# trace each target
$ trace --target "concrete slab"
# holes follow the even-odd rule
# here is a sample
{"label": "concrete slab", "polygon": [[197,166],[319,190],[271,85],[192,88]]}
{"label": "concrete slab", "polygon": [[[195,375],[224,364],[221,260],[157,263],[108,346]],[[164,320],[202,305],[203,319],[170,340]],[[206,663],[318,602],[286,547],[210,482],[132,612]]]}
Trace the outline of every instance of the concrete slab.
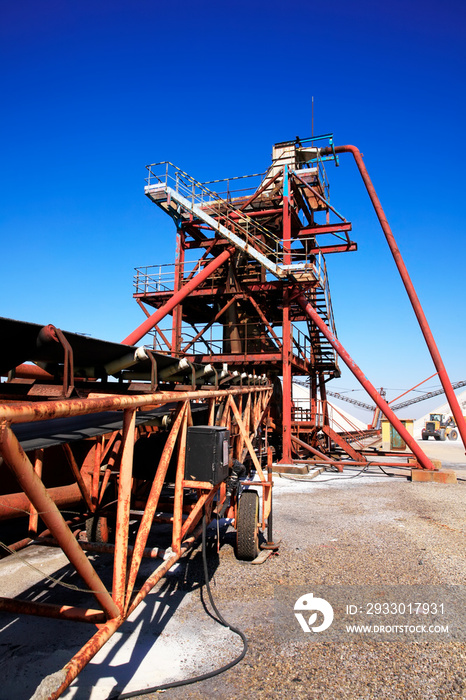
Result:
{"label": "concrete slab", "polygon": [[436,471],[417,469],[411,469],[411,480],[414,482],[431,482],[447,484],[457,484],[457,476],[455,471],[448,469],[444,469]]}
{"label": "concrete slab", "polygon": [[[202,658],[202,672],[214,669],[238,655],[242,648],[241,639],[206,614],[200,593],[200,587],[203,577],[199,550],[176,565],[99,652],[61,697],[65,700],[105,700],[115,693],[128,692],[198,675],[200,658]],[[43,678],[61,669],[96,631],[95,625],[2,613],[0,620],[0,662],[3,667],[0,700],[29,700]],[[60,583],[83,586],[60,549],[32,546],[13,556],[0,561],[0,596],[55,603],[65,600],[68,604],[70,594],[81,599],[74,603],[84,605],[90,600],[86,593],[77,594],[61,587]],[[93,558],[100,574],[110,570],[108,554]],[[149,560],[142,563],[142,574],[146,579],[155,566]],[[219,557],[213,551],[209,556],[209,567],[213,575]],[[206,650],[216,648],[216,654],[206,654]]]}
{"label": "concrete slab", "polygon": [[286,464],[273,464],[272,468],[273,472],[277,473],[294,474],[307,474],[309,470],[308,465]]}

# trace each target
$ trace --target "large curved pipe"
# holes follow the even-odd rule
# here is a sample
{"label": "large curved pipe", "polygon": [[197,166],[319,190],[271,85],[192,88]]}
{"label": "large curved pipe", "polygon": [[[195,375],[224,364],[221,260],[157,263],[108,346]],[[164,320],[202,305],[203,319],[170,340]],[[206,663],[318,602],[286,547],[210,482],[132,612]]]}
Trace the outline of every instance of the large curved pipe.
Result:
{"label": "large curved pipe", "polygon": [[320,155],[329,155],[341,153],[352,153],[376,213],[406,290],[433,361],[462,439],[464,447],[466,448],[466,423],[443,362],[420,302],[392,232],[381,204],[363,161],[363,157],[358,148],[352,145],[346,145],[333,148],[329,147],[320,150]]}

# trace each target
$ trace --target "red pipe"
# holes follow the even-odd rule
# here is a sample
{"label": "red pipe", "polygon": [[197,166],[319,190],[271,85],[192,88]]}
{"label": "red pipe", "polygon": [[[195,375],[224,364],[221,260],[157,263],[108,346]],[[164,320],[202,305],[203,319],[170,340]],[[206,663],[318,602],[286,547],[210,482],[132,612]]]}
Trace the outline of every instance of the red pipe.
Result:
{"label": "red pipe", "polygon": [[362,155],[357,147],[350,145],[346,145],[333,148],[329,147],[320,150],[321,155],[330,155],[334,153],[352,153],[361,175],[396,264],[430,353],[462,439],[464,447],[466,448],[466,423],[438,349],[429,326],[427,320],[392,232],[381,204],[363,161]]}
{"label": "red pipe", "polygon": [[122,341],[122,344],[133,345],[141,340],[152,328],[181,302],[227,260],[231,257],[234,249],[230,248],[225,250],[216,257],[200,272],[171,297],[169,301],[160,308],[149,317],[144,322]]}
{"label": "red pipe", "polygon": [[377,391],[330,330],[317,312],[307,300],[303,294],[299,293],[296,300],[330,343],[373,400],[397,431],[416,457],[421,465],[424,469],[435,470],[435,468],[414,439],[408,432],[405,427]]}

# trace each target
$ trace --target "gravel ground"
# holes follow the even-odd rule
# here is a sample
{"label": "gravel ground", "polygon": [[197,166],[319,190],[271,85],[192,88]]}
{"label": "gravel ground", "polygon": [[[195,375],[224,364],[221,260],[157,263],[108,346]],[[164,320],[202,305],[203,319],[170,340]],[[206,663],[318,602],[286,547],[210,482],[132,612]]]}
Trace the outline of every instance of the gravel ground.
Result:
{"label": "gravel ground", "polygon": [[[451,485],[409,483],[406,479],[365,477],[345,481],[304,485],[276,480],[274,511],[276,540],[281,539],[280,553],[261,566],[252,566],[235,560],[232,540],[227,533],[219,554],[219,565],[215,572],[213,590],[215,601],[225,618],[246,633],[249,643],[248,655],[238,666],[215,678],[178,689],[170,689],[162,693],[167,700],[213,698],[227,700],[243,697],[268,698],[291,698],[367,700],[374,698],[397,700],[432,700],[466,698],[466,646],[463,640],[441,641],[437,638],[417,641],[387,642],[360,638],[340,643],[278,643],[274,634],[274,592],[277,586],[303,586],[313,590],[325,585],[356,585],[361,587],[383,583],[397,585],[464,585],[466,581],[465,548],[466,515],[465,506],[466,482]],[[192,609],[184,608],[184,615],[200,615],[200,600],[191,600]],[[456,460],[458,475],[466,479],[465,465]],[[219,653],[218,666],[226,660]],[[200,659],[198,674],[204,670]]]}

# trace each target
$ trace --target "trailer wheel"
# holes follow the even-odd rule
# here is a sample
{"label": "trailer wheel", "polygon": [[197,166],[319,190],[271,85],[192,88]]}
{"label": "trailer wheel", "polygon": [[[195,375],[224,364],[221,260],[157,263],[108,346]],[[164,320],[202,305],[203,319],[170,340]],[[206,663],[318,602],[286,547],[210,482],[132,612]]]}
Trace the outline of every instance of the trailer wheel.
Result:
{"label": "trailer wheel", "polygon": [[86,533],[88,542],[103,543],[113,543],[115,534],[114,530],[111,526],[107,517],[95,515],[86,520]]}
{"label": "trailer wheel", "polygon": [[458,432],[455,430],[451,430],[448,436],[449,440],[457,440],[458,436]]}
{"label": "trailer wheel", "polygon": [[[116,513],[114,511],[116,505],[117,493],[115,484],[111,482],[107,486],[102,502],[98,511],[86,520],[86,533],[88,542],[103,543],[115,543],[116,518]],[[107,513],[101,514],[104,509],[104,513],[107,508]]]}
{"label": "trailer wheel", "polygon": [[259,510],[259,498],[257,492],[253,490],[248,490],[243,492],[239,500],[237,519],[237,541],[236,554],[239,559],[250,561],[256,558],[259,552],[258,522]]}

